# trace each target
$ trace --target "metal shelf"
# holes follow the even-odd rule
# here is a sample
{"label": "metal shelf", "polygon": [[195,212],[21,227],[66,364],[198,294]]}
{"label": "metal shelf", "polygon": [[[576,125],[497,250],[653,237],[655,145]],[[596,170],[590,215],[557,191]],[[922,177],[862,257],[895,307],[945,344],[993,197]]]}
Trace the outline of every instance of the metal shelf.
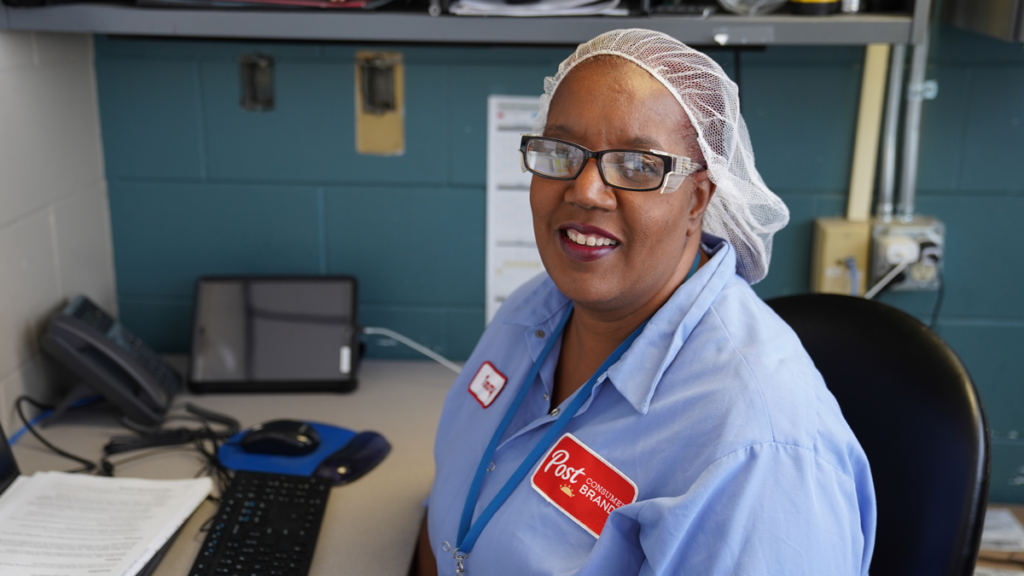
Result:
{"label": "metal shelf", "polygon": [[608,30],[619,28],[640,27],[662,31],[693,45],[761,45],[862,45],[872,43],[914,43],[922,32],[921,19],[905,15],[839,15],[823,17],[776,15],[753,17],[718,15],[707,18],[671,16],[630,17],[525,18],[430,16],[426,14],[391,12],[363,12],[212,10],[145,8],[117,5],[89,4],[70,4],[35,8],[0,7],[0,29],[125,35],[340,41],[366,41],[440,43],[576,45]]}

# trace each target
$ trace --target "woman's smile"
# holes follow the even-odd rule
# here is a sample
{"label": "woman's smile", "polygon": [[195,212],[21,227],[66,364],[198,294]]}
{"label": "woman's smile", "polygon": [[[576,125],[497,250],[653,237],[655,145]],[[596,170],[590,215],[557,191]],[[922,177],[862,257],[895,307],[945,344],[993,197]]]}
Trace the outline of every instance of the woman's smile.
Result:
{"label": "woman's smile", "polygon": [[610,233],[598,227],[576,223],[569,223],[559,227],[560,244],[563,252],[569,259],[579,262],[591,262],[602,258],[612,253],[623,243]]}

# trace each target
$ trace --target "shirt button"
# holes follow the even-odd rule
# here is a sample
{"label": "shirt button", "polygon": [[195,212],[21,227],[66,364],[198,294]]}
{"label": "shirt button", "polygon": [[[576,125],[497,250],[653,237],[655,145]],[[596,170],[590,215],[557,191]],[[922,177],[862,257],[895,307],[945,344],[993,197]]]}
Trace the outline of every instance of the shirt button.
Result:
{"label": "shirt button", "polygon": [[559,408],[556,407],[551,410],[549,414],[551,415],[549,416],[554,416],[558,415],[560,411]]}
{"label": "shirt button", "polygon": [[446,552],[450,551],[450,545],[448,541],[444,541],[442,545],[442,549],[445,553]]}
{"label": "shirt button", "polygon": [[545,336],[545,332],[542,330],[538,330],[535,332],[535,336],[538,338],[544,338]]}
{"label": "shirt button", "polygon": [[544,393],[542,396],[544,400],[548,400],[548,398],[549,398],[547,393]]}

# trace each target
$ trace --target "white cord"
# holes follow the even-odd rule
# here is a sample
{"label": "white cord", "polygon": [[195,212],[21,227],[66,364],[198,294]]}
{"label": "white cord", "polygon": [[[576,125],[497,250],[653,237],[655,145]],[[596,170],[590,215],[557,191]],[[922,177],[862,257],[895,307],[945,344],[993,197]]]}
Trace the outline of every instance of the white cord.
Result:
{"label": "white cord", "polygon": [[426,347],[398,333],[386,328],[376,327],[363,327],[363,333],[370,335],[380,335],[389,337],[404,344],[443,365],[458,374],[461,373],[461,367],[457,364],[447,359]]}
{"label": "white cord", "polygon": [[864,296],[865,299],[871,299],[886,286],[901,272],[912,263],[908,261],[904,261],[897,265],[874,285],[871,289],[866,292]]}

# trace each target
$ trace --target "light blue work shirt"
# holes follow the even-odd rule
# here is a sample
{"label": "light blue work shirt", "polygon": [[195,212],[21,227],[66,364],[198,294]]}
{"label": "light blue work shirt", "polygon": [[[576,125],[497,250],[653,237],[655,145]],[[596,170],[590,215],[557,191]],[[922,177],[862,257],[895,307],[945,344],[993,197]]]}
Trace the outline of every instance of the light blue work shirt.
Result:
{"label": "light blue work shirt", "polygon": [[[867,574],[875,536],[875,499],[868,461],[834,399],[795,334],[736,273],[734,248],[720,239],[705,234],[705,250],[713,257],[658,310],[634,344],[597,384],[566,430],[637,485],[637,501],[613,509],[597,539],[529,485],[537,464],[488,523],[464,564],[468,576],[522,575],[740,575],[831,576]],[[455,573],[453,554],[460,517],[474,472],[493,433],[570,302],[544,273],[517,290],[496,313],[446,399],[435,443],[436,474],[429,502],[429,535],[440,574]],[[496,451],[473,515],[476,519],[557,416],[549,415],[549,400],[561,342],[556,342],[519,410]],[[467,388],[485,361],[508,380],[487,408]]]}

